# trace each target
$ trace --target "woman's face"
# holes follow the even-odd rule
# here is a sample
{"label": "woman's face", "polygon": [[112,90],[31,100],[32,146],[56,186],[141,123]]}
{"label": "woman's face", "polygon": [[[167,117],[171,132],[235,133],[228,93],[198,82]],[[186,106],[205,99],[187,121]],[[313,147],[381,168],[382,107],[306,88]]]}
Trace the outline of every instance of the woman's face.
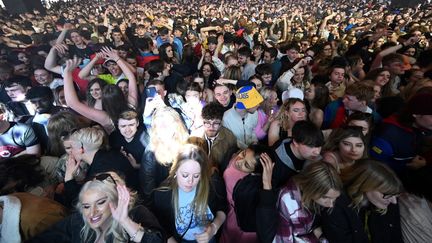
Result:
{"label": "woman's face", "polygon": [[293,124],[298,121],[307,119],[306,118],[306,109],[304,104],[300,102],[297,102],[290,106],[288,113],[288,116],[292,123]]}
{"label": "woman's face", "polygon": [[310,103],[315,97],[315,88],[313,84],[311,84],[308,89],[305,90],[305,99],[309,101]]}
{"label": "woman's face", "polygon": [[327,208],[331,208],[333,207],[336,200],[340,195],[340,192],[333,189],[330,189],[326,194],[319,198],[314,200],[315,202],[316,203],[321,206]]}
{"label": "woman's face", "polygon": [[171,46],[168,46],[165,50],[166,54],[168,58],[173,58],[174,56],[173,50]]}
{"label": "woman's face", "polygon": [[247,149],[242,151],[237,155],[235,162],[235,167],[239,170],[246,173],[252,173],[255,169],[256,164],[257,162],[255,159],[254,155],[255,155],[254,151],[250,150],[251,149]]}
{"label": "woman's face", "polygon": [[203,91],[204,88],[204,79],[200,77],[197,77],[192,81],[198,84]]}
{"label": "woman's face", "polygon": [[262,89],[263,85],[262,81],[259,79],[255,78],[250,81],[256,85],[257,92],[258,91],[260,91]]}
{"label": "woman's face", "polygon": [[185,98],[187,103],[199,103],[200,101],[200,92],[191,90],[187,90],[185,94]]}
{"label": "woman's face", "polygon": [[388,71],[384,71],[380,73],[376,79],[376,81],[375,82],[382,87],[383,86],[389,82],[390,78],[390,72]]}
{"label": "woman's face", "polygon": [[94,83],[90,88],[90,93],[92,97],[96,100],[100,100],[102,97],[102,93],[100,85],[98,83]]}
{"label": "woman's face", "polygon": [[305,70],[302,66],[302,68],[300,68],[296,71],[294,76],[293,79],[296,84],[299,83],[301,83],[303,81],[305,74]]}
{"label": "woman's face", "polygon": [[350,126],[355,126],[360,127],[362,128],[362,132],[365,137],[369,132],[369,128],[370,130],[368,122],[363,120],[352,120],[347,124]]}
{"label": "woman's face", "polygon": [[64,90],[61,90],[58,94],[58,100],[61,106],[67,106],[67,104],[65,98]]}
{"label": "woman's face", "polygon": [[325,45],[323,49],[323,55],[326,57],[328,57],[332,55],[332,49],[331,45]]}
{"label": "woman's face", "polygon": [[372,191],[370,191],[365,193],[366,197],[369,201],[371,203],[376,207],[379,209],[383,209],[383,210],[387,209],[388,205],[392,203],[392,204],[396,204],[397,202],[397,196],[395,195],[386,195],[376,190]]}
{"label": "woman's face", "polygon": [[343,139],[339,144],[339,152],[342,159],[347,162],[349,161],[353,161],[361,159],[363,155],[365,148],[364,143],[361,138],[357,137],[350,137]]}
{"label": "woman's face", "polygon": [[260,48],[254,48],[253,51],[253,56],[259,58],[260,58],[263,52],[264,51]]}
{"label": "woman's face", "polygon": [[17,57],[19,61],[20,61],[27,65],[30,64],[30,60],[25,53],[19,52],[21,53],[18,53]]}
{"label": "woman's face", "polygon": [[81,204],[82,202],[82,209],[81,207],[82,214],[85,220],[91,228],[95,230],[99,229],[103,231],[106,230],[111,222],[110,217],[111,219],[111,211],[109,205],[109,201],[108,196],[104,193],[97,190],[89,189],[83,194]]}
{"label": "woman's face", "polygon": [[204,65],[206,66],[203,66],[202,72],[203,76],[207,78],[211,75],[212,71],[211,67],[208,65]]}
{"label": "woman's face", "polygon": [[186,192],[190,192],[196,188],[200,180],[201,174],[201,167],[199,163],[197,161],[193,160],[185,160],[179,167],[176,173],[176,178],[178,186],[182,191]]}
{"label": "woman's face", "polygon": [[210,53],[211,52],[205,52],[204,61],[207,62],[212,62],[212,57]]}

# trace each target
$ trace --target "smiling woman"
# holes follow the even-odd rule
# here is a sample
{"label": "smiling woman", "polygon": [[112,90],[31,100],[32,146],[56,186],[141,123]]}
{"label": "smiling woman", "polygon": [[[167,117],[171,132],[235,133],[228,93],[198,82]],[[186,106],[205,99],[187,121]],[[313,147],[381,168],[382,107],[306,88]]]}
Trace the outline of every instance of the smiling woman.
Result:
{"label": "smiling woman", "polygon": [[136,199],[136,192],[130,192],[126,187],[123,180],[114,172],[109,172],[98,174],[84,185],[80,193],[77,207],[78,211],[57,224],[52,228],[33,239],[30,242],[94,242],[163,242],[163,236],[162,231],[155,217],[148,209],[141,205],[134,207]]}

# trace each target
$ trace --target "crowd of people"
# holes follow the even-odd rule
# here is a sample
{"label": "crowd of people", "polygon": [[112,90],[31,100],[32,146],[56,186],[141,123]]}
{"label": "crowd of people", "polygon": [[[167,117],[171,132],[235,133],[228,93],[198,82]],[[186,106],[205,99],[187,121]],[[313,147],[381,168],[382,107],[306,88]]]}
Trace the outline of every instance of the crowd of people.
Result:
{"label": "crowd of people", "polygon": [[396,8],[383,1],[347,0],[342,1],[320,0],[307,1],[285,0],[262,1],[256,0],[216,1],[177,0],[161,1],[115,0],[101,1],[70,0],[53,2],[44,13],[36,11],[13,15],[2,9],[0,16],[0,242],[233,242],[296,242],[365,243],[432,242],[432,34],[432,6],[426,1],[414,7]]}

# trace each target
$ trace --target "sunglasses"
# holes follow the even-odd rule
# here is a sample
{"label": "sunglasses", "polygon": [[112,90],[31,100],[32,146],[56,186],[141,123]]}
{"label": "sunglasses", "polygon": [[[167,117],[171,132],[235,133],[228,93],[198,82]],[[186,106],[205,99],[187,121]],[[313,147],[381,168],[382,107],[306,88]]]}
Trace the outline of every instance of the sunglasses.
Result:
{"label": "sunglasses", "polygon": [[90,181],[92,181],[97,180],[102,182],[107,181],[113,183],[116,187],[117,185],[117,184],[115,180],[112,176],[111,174],[107,173],[100,173],[102,174],[98,174],[93,177]]}

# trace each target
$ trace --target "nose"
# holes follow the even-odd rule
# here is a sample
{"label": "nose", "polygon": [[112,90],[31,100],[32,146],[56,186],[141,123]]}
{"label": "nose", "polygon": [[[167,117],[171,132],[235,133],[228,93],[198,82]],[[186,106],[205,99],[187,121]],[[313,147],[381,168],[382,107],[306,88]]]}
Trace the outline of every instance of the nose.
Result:
{"label": "nose", "polygon": [[96,206],[92,206],[91,211],[91,215],[92,217],[96,215],[98,211]]}
{"label": "nose", "polygon": [[312,151],[313,154],[317,156],[318,155],[320,154],[321,148],[314,148]]}

